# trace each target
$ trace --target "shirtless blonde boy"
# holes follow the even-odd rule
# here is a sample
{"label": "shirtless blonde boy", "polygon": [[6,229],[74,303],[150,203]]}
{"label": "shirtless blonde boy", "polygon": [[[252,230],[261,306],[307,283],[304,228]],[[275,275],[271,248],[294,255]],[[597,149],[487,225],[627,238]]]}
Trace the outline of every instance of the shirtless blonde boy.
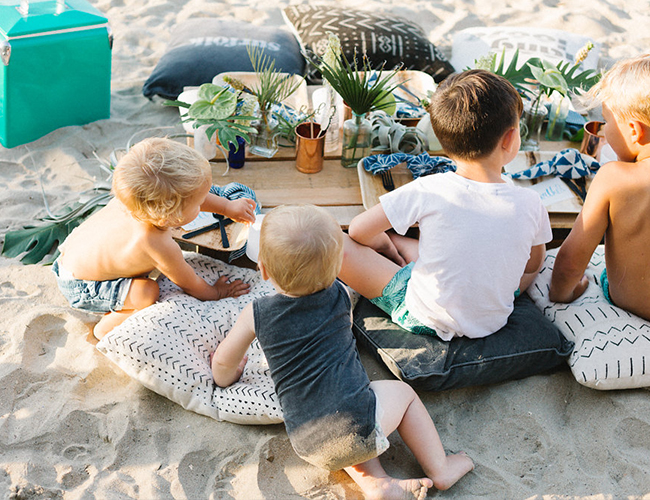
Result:
{"label": "shirtless blonde boy", "polygon": [[191,148],[172,140],[160,138],[149,138],[133,146],[118,164],[114,173],[112,187],[114,198],[74,230],[60,247],[61,254],[53,266],[60,289],[72,307],[105,314],[94,328],[94,336],[99,339],[135,312],[156,303],[159,295],[158,284],[146,276],[156,268],[187,293],[201,300],[216,300],[226,297],[239,296],[248,292],[249,286],[240,280],[229,282],[224,275],[213,284],[209,284],[199,277],[184,259],[180,247],[172,238],[171,229],[189,223],[202,211],[220,213],[236,221],[254,222],[255,201],[242,198],[233,201],[211,194],[211,167],[203,157]]}
{"label": "shirtless blonde boy", "polygon": [[608,301],[650,321],[650,64],[650,53],[639,57],[620,61],[586,94],[587,103],[592,106],[602,103],[602,113],[605,121],[604,132],[607,141],[619,158],[602,166],[593,179],[582,209],[571,231],[558,252],[553,271],[549,298],[557,302],[572,302],[584,292],[588,284],[584,272],[595,249],[604,236],[605,244],[606,269],[600,279]]}
{"label": "shirtless blonde boy", "polygon": [[[257,338],[266,357],[282,409],[288,436],[296,454],[314,465],[331,470],[344,469],[361,488],[368,499],[424,499],[429,488],[448,489],[474,467],[472,461],[464,452],[447,456],[427,410],[414,390],[403,381],[389,380],[370,381],[360,360],[352,330],[351,302],[346,289],[336,278],[343,256],[343,235],[337,222],[322,208],[307,205],[278,207],[267,214],[262,224],[258,265],[263,278],[271,281],[279,294],[258,298],[243,310],[235,325],[218,347],[212,359],[213,376],[218,385],[223,387],[238,381],[246,361],[245,354],[252,341]],[[400,480],[388,476],[377,457],[388,448],[387,436],[397,430],[424,470],[425,478]]]}

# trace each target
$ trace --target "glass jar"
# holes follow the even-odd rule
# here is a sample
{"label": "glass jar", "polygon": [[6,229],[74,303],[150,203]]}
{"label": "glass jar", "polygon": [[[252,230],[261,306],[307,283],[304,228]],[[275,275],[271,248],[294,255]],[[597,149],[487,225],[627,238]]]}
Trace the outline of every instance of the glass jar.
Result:
{"label": "glass jar", "polygon": [[270,110],[261,110],[259,113],[259,118],[250,124],[256,131],[250,134],[251,141],[249,147],[249,152],[254,155],[270,158],[274,156],[278,150],[278,137],[280,133],[278,129],[278,122]]}
{"label": "glass jar", "polygon": [[540,101],[539,97],[531,101],[525,103],[520,123],[521,151],[536,151],[540,149],[540,141],[541,129],[548,112],[546,108]]}
{"label": "glass jar", "polygon": [[560,94],[556,91],[553,95],[553,99],[550,108],[546,133],[546,140],[551,141],[561,141],[563,138],[563,134],[569,111],[569,98]]}
{"label": "glass jar", "polygon": [[371,153],[371,125],[369,120],[365,118],[365,114],[358,114],[353,112],[352,117],[344,122],[343,129],[341,164],[345,167],[356,168],[358,161]]}

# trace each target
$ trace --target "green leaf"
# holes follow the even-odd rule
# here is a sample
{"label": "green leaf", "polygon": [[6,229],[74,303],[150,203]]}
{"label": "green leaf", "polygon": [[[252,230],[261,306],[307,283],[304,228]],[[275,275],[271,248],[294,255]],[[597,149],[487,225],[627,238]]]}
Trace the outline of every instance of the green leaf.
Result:
{"label": "green leaf", "polygon": [[211,84],[204,84],[199,88],[198,99],[190,107],[187,114],[194,119],[204,119],[221,120],[229,117],[236,111],[237,103],[237,95],[222,87]]}
{"label": "green leaf", "polygon": [[383,111],[389,115],[393,115],[396,110],[396,100],[392,92],[385,92],[378,97],[374,104],[374,109]]}
{"label": "green leaf", "polygon": [[164,107],[165,106],[182,107],[189,108],[191,105],[188,103],[182,101],[174,100],[167,100],[163,102]]}
{"label": "green leaf", "polygon": [[1,254],[11,258],[15,258],[24,253],[21,262],[25,264],[36,264],[42,261],[56,246],[60,245],[74,228],[80,224],[81,219],[77,219],[64,223],[51,222],[38,226],[28,226],[20,230],[6,232],[6,234]]}

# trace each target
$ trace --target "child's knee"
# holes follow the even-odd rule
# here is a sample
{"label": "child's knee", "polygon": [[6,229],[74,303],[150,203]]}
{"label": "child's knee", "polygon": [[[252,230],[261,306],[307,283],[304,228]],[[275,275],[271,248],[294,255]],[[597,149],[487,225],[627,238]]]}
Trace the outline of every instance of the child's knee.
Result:
{"label": "child's knee", "polygon": [[155,304],[159,297],[159,287],[157,282],[148,278],[146,279],[134,279],[131,287],[130,294],[132,302],[136,309],[141,309]]}

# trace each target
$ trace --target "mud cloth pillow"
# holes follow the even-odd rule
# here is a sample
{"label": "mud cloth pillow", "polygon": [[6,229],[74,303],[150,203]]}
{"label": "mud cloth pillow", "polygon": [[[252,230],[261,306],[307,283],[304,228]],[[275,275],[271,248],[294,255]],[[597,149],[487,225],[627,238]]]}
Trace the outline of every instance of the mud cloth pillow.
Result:
{"label": "mud cloth pillow", "polygon": [[[351,61],[356,49],[358,54],[365,53],[373,69],[379,69],[383,63],[386,69],[393,69],[401,64],[403,69],[423,71],[431,75],[436,82],[440,82],[454,71],[453,67],[428,38],[420,26],[404,18],[387,13],[376,13],[346,8],[337,8],[329,6],[298,5],[286,7],[282,12],[287,23],[293,30],[303,51],[312,52],[319,56],[324,53],[328,39],[328,32],[338,35],[343,53]],[[320,78],[312,68],[308,73],[307,77],[310,82],[317,83]]]}
{"label": "mud cloth pillow", "polygon": [[545,372],[564,364],[573,347],[573,343],[564,338],[557,328],[547,320],[527,295],[523,294],[515,300],[515,307],[506,325],[500,330],[485,338],[473,339],[458,337],[447,342],[433,336],[412,334],[393,323],[388,315],[365,299],[360,299],[354,311],[354,331],[360,345],[367,349],[397,377],[419,390],[437,391],[488,384],[517,379]]}
{"label": "mud cloth pillow", "polygon": [[231,71],[253,71],[247,51],[247,45],[259,46],[269,58],[275,60],[275,69],[292,74],[303,74],[305,63],[299,45],[289,30],[273,27],[258,26],[248,23],[222,19],[205,18],[189,19],[177,25],[172,32],[166,51],[145,83],[142,90],[144,96],[151,99],[155,95],[168,99],[176,99],[186,86],[198,86],[204,83],[212,82],[213,77],[221,73]]}
{"label": "mud cloth pillow", "polygon": [[184,293],[166,278],[159,279],[160,298],[157,303],[135,314],[109,333],[97,344],[97,348],[131,377],[153,391],[179,404],[184,408],[212,418],[242,424],[271,424],[282,422],[282,414],[266,360],[257,341],[253,342],[247,353],[249,358],[242,376],[238,382],[226,388],[219,388],[213,381],[208,357],[232,327],[243,307],[254,299],[275,292],[271,284],[263,280],[258,272],[233,266],[200,254],[185,253],[186,259],[201,278],[213,283],[220,276],[225,275],[233,279],[241,279],[251,285],[250,293],[239,298],[228,298],[217,301],[201,301]]}
{"label": "mud cloth pillow", "polygon": [[569,364],[576,380],[583,385],[602,390],[650,387],[650,322],[645,320],[607,302],[600,284],[600,276],[605,267],[604,246],[599,246],[593,254],[585,274],[589,279],[589,285],[584,294],[571,304],[562,304],[549,301],[548,296],[552,271],[558,249],[549,251],[540,274],[528,292],[547,318],[553,322],[567,338],[575,342],[575,346],[569,358]]}

